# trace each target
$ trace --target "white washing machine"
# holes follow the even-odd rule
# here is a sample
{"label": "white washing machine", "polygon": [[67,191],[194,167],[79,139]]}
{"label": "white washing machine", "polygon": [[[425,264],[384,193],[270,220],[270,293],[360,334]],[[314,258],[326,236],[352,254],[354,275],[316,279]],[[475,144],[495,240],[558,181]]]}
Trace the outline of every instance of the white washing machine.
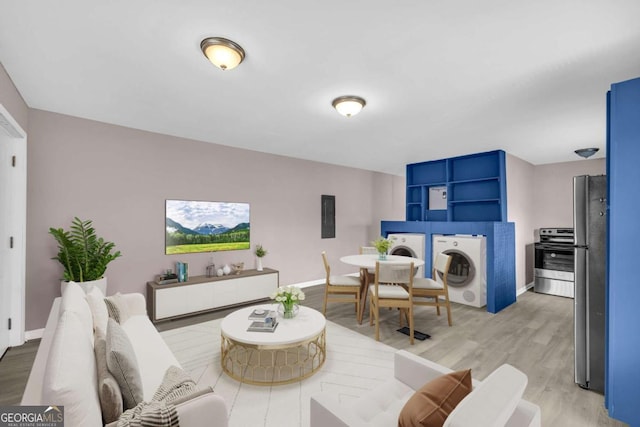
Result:
{"label": "white washing machine", "polygon": [[[386,237],[393,241],[390,249],[388,253],[392,255],[407,256],[417,258],[424,260],[425,258],[425,234],[417,233],[398,233],[394,234],[390,234]],[[424,277],[424,266],[417,267],[416,277]]]}
{"label": "white washing machine", "polygon": [[[433,256],[442,252],[453,257],[448,276],[448,288],[450,300],[456,302],[476,307],[482,307],[486,305],[486,240],[484,236],[459,235],[433,235],[433,244],[432,248]],[[437,277],[438,282],[442,282],[442,277]]]}

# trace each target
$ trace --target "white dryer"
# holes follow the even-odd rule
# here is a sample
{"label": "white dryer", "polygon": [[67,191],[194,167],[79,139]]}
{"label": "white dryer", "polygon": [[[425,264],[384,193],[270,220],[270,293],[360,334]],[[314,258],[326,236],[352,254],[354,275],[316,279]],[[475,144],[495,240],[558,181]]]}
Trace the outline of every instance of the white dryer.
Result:
{"label": "white dryer", "polygon": [[[412,257],[424,260],[425,258],[425,234],[419,233],[397,233],[395,234],[390,234],[386,237],[391,240],[392,244],[388,254],[395,255]],[[416,277],[424,277],[424,266],[417,267]]]}
{"label": "white dryer", "polygon": [[[453,257],[448,276],[448,288],[450,300],[456,302],[477,307],[482,307],[486,305],[486,240],[484,236],[457,235],[433,235],[433,243],[432,250],[434,258],[437,253],[444,253]],[[442,276],[435,279],[442,283]]]}

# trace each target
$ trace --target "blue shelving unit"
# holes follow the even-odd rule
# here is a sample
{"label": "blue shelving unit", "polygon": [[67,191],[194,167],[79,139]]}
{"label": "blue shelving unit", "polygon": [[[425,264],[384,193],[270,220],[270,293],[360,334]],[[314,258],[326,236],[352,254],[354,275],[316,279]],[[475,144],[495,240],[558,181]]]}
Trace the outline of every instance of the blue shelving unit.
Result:
{"label": "blue shelving unit", "polygon": [[[478,221],[507,221],[506,178],[505,154],[502,150],[487,152],[433,161],[417,163],[407,165],[406,174],[407,179],[406,212],[407,221],[451,221],[455,222]],[[435,209],[429,205],[429,189],[434,187],[445,188],[447,193],[447,209]]]}

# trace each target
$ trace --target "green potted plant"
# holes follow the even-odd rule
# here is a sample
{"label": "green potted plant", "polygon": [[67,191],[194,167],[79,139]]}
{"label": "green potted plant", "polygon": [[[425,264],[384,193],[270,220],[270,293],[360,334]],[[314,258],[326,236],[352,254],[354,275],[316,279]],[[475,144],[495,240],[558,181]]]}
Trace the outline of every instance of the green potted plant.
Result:
{"label": "green potted plant", "polygon": [[104,275],[108,264],[122,255],[119,250],[114,252],[115,244],[97,236],[91,220],[83,221],[75,217],[68,232],[60,228],[50,228],[49,233],[54,237],[58,244],[58,255],[52,259],[59,261],[63,268],[63,275],[62,290],[69,281],[78,282],[87,293],[96,285],[106,296],[106,279]]}
{"label": "green potted plant", "polygon": [[263,257],[267,255],[267,252],[260,243],[255,246],[255,250],[254,253],[257,258],[256,267],[257,271],[263,271],[262,260]]}
{"label": "green potted plant", "polygon": [[383,260],[386,259],[386,256],[392,244],[392,241],[381,236],[375,240],[370,243],[375,247],[379,254],[379,259]]}

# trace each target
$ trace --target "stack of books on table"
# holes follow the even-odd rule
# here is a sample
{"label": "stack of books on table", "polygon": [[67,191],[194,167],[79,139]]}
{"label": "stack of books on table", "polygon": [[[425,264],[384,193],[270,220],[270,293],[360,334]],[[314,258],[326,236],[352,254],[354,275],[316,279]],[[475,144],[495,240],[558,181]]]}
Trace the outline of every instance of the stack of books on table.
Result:
{"label": "stack of books on table", "polygon": [[278,324],[276,314],[274,311],[263,309],[257,308],[252,311],[248,317],[248,319],[253,321],[248,328],[247,331],[262,332],[274,332]]}

